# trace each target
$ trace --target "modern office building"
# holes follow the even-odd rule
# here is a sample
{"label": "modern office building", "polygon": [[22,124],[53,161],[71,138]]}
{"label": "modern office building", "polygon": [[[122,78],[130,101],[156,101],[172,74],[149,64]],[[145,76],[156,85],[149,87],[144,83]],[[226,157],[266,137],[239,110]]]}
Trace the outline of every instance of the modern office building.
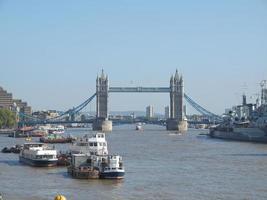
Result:
{"label": "modern office building", "polygon": [[166,106],[165,109],[165,119],[171,118],[170,117],[170,110],[169,106]]}
{"label": "modern office building", "polygon": [[13,102],[12,95],[13,94],[9,93],[1,87],[0,88],[0,108],[6,108],[11,109],[12,105],[13,107]]}
{"label": "modern office building", "polygon": [[14,110],[14,107],[18,107],[20,111],[28,115],[31,115],[32,111],[30,106],[27,105],[27,102],[24,102],[20,99],[13,99],[12,94],[13,93],[9,93],[1,87],[0,88],[0,108],[6,108],[4,109]]}
{"label": "modern office building", "polygon": [[151,105],[150,105],[146,107],[146,117],[149,118],[153,118],[154,116],[153,106]]}

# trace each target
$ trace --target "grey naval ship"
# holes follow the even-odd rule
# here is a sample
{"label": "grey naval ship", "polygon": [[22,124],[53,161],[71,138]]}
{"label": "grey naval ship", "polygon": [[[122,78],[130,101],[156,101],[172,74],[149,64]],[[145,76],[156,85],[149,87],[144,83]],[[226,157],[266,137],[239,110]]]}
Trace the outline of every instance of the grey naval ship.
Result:
{"label": "grey naval ship", "polygon": [[243,95],[243,104],[236,106],[223,117],[223,122],[216,126],[211,127],[209,132],[210,137],[230,140],[247,141],[252,142],[267,143],[267,93],[266,80],[262,82],[261,100],[257,99],[256,104],[246,104],[246,95]]}

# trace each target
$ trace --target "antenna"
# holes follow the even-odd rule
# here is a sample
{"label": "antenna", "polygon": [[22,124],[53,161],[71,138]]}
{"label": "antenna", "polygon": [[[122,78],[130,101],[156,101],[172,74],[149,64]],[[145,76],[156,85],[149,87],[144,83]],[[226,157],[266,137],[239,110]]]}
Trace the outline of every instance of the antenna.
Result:
{"label": "antenna", "polygon": [[262,80],[260,84],[261,88],[261,104],[263,104],[267,103],[267,86],[266,88],[267,84],[267,80]]}

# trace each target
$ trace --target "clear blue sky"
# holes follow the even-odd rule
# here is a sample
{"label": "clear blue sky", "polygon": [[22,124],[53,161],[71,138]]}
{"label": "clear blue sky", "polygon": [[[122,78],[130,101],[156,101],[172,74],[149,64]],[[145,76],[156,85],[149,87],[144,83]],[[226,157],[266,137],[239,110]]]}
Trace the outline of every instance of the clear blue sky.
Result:
{"label": "clear blue sky", "polygon": [[[0,0],[0,85],[12,93],[14,97],[21,98],[29,103],[35,109],[59,109],[64,110],[80,103],[94,93],[96,75],[100,73],[103,67],[110,78],[110,86],[168,86],[170,77],[176,68],[184,75],[186,93],[203,106],[216,113],[221,113],[228,107],[241,102],[241,95],[244,91],[250,96],[260,91],[259,82],[267,77],[267,0],[227,0],[223,1],[191,0],[186,1],[170,0],[159,1],[153,0],[99,0],[61,1],[47,0],[43,1],[29,0]],[[163,112],[164,106],[169,104],[169,96],[165,94],[110,94],[110,110],[144,110],[148,104],[152,104],[157,112]],[[95,104],[91,104],[86,110],[94,110]]]}

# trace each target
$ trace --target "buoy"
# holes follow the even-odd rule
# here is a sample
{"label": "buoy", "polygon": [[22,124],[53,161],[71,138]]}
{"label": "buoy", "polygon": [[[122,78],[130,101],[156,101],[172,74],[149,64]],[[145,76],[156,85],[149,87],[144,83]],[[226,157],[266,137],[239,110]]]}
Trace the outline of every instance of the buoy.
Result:
{"label": "buoy", "polygon": [[65,196],[61,195],[57,195],[54,199],[55,200],[67,200]]}

